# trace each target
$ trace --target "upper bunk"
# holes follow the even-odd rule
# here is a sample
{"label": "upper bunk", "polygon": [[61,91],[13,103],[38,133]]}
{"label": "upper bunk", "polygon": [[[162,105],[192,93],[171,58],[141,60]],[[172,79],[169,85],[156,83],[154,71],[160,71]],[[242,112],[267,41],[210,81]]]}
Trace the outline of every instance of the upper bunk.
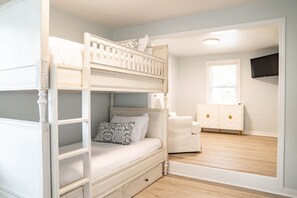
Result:
{"label": "upper bunk", "polygon": [[[51,89],[70,90],[78,90],[87,88],[93,91],[124,92],[138,92],[167,93],[168,72],[167,61],[167,46],[151,47],[152,54],[148,54],[134,49],[123,46],[118,43],[87,33],[84,36],[84,45],[61,39],[56,39],[52,44],[49,35],[49,16],[48,1],[30,0],[19,1],[15,0],[0,6],[0,23],[1,27],[0,36],[0,49],[1,53],[0,66],[0,91],[15,90],[47,90],[49,87],[49,72],[56,76],[57,82],[55,87],[50,87]],[[61,43],[57,42],[57,40],[66,41]],[[54,50],[49,48],[49,44]]]}
{"label": "upper bunk", "polygon": [[64,90],[71,90],[82,89],[88,87],[93,91],[129,92],[158,92],[167,93],[167,87],[168,72],[167,63],[167,46],[151,47],[152,54],[148,54],[131,48],[126,47],[112,41],[85,32],[84,37],[84,45],[64,39],[52,37],[49,38],[50,60],[51,73],[56,73],[57,89]]}

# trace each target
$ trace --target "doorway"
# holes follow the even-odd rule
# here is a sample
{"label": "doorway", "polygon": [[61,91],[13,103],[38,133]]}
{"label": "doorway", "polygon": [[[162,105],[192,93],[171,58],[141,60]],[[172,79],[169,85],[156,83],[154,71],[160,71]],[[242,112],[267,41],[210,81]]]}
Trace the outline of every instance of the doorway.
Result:
{"label": "doorway", "polygon": [[[191,32],[191,34],[196,33],[215,32],[226,31],[230,31],[236,29],[249,28],[257,26],[268,25],[273,24],[277,26],[278,30],[278,39],[279,61],[279,67],[278,88],[277,86],[278,93],[277,110],[278,108],[277,117],[277,140],[275,140],[277,143],[277,150],[275,154],[277,155],[276,172],[275,176],[269,175],[268,177],[254,173],[240,172],[233,170],[220,169],[215,167],[210,167],[181,162],[170,160],[169,172],[176,174],[203,179],[231,184],[244,186],[249,188],[264,189],[276,187],[283,184],[283,179],[284,138],[284,106],[285,74],[284,53],[285,38],[284,34],[285,28],[284,18],[271,20],[256,22],[245,24],[233,25],[235,26],[222,27],[209,30],[200,30],[195,32]],[[170,111],[178,111],[178,107],[170,107]],[[197,115],[194,113],[188,113],[195,119]],[[181,38],[181,34],[176,35],[171,35]],[[170,97],[175,97],[175,96],[169,93]],[[172,104],[176,103],[176,101],[168,103]],[[257,184],[262,183],[259,185],[255,185],[255,180]],[[156,39],[163,40],[160,37]],[[188,108],[182,108],[185,109],[184,113]],[[169,97],[169,102],[172,99]],[[175,85],[179,83],[174,82]],[[240,178],[246,178],[243,180]],[[242,180],[239,183],[238,180]]]}

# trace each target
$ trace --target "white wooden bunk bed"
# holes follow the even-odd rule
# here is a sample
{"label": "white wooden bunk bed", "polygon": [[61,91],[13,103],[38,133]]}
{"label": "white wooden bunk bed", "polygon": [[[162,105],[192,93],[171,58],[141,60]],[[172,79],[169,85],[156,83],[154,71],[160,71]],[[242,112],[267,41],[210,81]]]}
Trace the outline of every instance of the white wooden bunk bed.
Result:
{"label": "white wooden bunk bed", "polygon": [[[32,51],[33,57],[22,57],[26,64],[16,60],[9,56],[1,61],[0,76],[0,91],[8,91],[37,90],[39,97],[38,101],[40,118],[39,122],[30,122],[12,119],[0,119],[0,150],[1,155],[0,170],[1,177],[0,182],[0,194],[19,197],[116,197],[131,197],[156,180],[163,174],[167,174],[167,110],[155,109],[123,108],[113,107],[113,94],[111,94],[111,104],[110,115],[137,116],[148,113],[150,119],[147,137],[156,138],[160,141],[160,146],[153,151],[137,158],[120,167],[96,178],[92,177],[91,144],[91,114],[91,107],[90,96],[92,91],[115,92],[158,92],[167,93],[167,46],[153,47],[153,55],[149,55],[139,51],[122,46],[102,38],[86,33],[84,34],[83,61],[81,65],[66,64],[62,62],[57,63],[53,54],[49,55],[48,50],[48,1],[28,0],[25,1],[14,1],[6,6],[0,8],[1,24],[6,21],[12,16],[18,15],[25,16],[33,12],[37,13],[38,18],[33,24],[39,28],[35,27],[18,35],[17,41],[29,43],[35,47]],[[62,120],[58,119],[58,100],[59,90],[82,92],[82,117]],[[75,124],[82,123],[82,145],[77,149],[59,153],[59,127],[63,125]],[[64,186],[60,184],[60,171],[61,161],[67,160],[82,155],[83,177]],[[22,162],[28,172],[28,177],[19,179],[17,183],[10,177],[13,169],[17,169]],[[21,23],[7,24],[12,31],[16,31],[21,26],[28,24],[27,20],[19,19]],[[5,149],[10,150],[12,155],[22,152],[23,158],[13,157],[1,153]],[[26,137],[27,142],[15,141],[15,136]],[[6,42],[6,47],[16,43]],[[20,50],[26,50],[27,46],[23,45]],[[46,111],[47,101],[48,103],[48,117]],[[3,163],[6,159],[10,163]],[[32,26],[32,21],[28,23]],[[8,130],[11,135],[7,135]]]}

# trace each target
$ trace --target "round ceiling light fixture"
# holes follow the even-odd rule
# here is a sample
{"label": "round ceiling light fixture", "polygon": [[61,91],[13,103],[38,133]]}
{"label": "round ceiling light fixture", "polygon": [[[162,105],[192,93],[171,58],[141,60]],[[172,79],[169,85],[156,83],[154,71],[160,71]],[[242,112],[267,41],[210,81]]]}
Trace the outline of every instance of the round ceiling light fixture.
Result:
{"label": "round ceiling light fixture", "polygon": [[217,38],[207,38],[209,39],[204,39],[203,42],[204,45],[216,45],[221,41]]}

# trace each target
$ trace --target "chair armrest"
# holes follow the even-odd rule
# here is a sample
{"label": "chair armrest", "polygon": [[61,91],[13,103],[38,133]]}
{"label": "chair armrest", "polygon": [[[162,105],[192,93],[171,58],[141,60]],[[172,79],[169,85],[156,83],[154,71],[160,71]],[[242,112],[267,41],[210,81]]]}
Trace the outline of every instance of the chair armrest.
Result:
{"label": "chair armrest", "polygon": [[169,127],[174,128],[190,128],[192,125],[192,117],[190,116],[179,116],[177,117],[170,117],[169,120]]}
{"label": "chair armrest", "polygon": [[194,121],[192,123],[192,132],[190,133],[195,134],[202,132],[201,131],[201,127],[199,123]]}

